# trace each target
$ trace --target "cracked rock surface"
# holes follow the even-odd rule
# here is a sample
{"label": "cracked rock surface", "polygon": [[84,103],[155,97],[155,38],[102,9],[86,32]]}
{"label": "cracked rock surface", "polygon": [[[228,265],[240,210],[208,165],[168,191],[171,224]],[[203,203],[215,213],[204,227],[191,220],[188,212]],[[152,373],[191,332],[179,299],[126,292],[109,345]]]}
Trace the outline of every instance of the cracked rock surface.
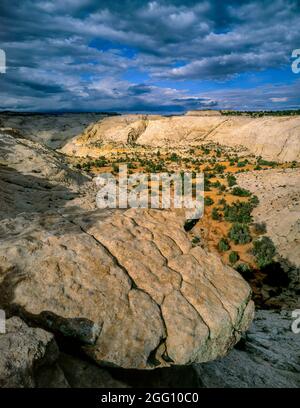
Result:
{"label": "cracked rock surface", "polygon": [[[12,314],[17,313],[27,321],[41,326],[47,323],[47,330],[51,330],[51,323],[62,336],[66,332],[77,341],[82,339],[82,330],[92,341],[78,341],[81,350],[98,363],[117,367],[147,369],[209,361],[226,354],[248,327],[253,317],[253,305],[250,288],[238,273],[226,266],[214,255],[206,252],[200,247],[193,248],[183,227],[184,217],[171,211],[149,210],[100,210],[95,208],[95,188],[90,179],[68,169],[58,154],[35,143],[16,138],[10,135],[2,135],[1,154],[1,189],[6,193],[1,195],[0,244],[0,307]],[[47,168],[48,156],[52,166]],[[75,318],[85,325],[77,325]],[[28,160],[29,149],[33,159]]]}

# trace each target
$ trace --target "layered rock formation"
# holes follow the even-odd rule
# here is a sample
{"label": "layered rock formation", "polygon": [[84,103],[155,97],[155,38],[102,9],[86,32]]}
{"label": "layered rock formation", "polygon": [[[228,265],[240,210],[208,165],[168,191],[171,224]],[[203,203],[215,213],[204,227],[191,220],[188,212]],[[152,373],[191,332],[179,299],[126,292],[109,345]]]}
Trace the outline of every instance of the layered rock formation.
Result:
{"label": "layered rock formation", "polygon": [[53,148],[59,148],[69,139],[79,134],[88,126],[107,116],[100,113],[84,113],[48,114],[21,114],[5,112],[0,112],[0,128],[10,128],[18,132],[25,137],[34,141],[41,142],[46,145]]}
{"label": "layered rock formation", "polygon": [[70,339],[89,356],[99,363],[129,368],[147,368],[207,361],[223,355],[235,344],[251,322],[253,315],[253,305],[250,288],[237,272],[223,265],[218,258],[198,247],[193,248],[183,227],[184,217],[168,211],[151,210],[105,211],[95,209],[96,189],[90,179],[69,169],[58,154],[38,144],[6,134],[1,136],[1,190],[0,253],[0,306],[12,315],[16,313],[29,322],[54,332],[58,336]]}
{"label": "layered rock formation", "polygon": [[217,142],[223,145],[234,146],[242,146],[250,152],[266,159],[280,162],[300,160],[300,141],[299,137],[300,127],[300,120],[299,116],[289,117],[266,117],[258,118],[215,115],[207,116],[192,116],[194,115],[168,117],[135,115],[106,118],[88,128],[81,134],[66,144],[61,150],[65,153],[71,155],[98,157],[99,153],[97,147],[104,143],[120,143],[127,144],[133,143],[150,146],[177,146],[198,145],[204,142]]}
{"label": "layered rock formation", "polygon": [[34,368],[47,363],[50,364],[58,358],[58,349],[52,334],[38,328],[29,328],[22,320],[17,317],[6,320],[6,334],[0,334],[0,388],[15,387],[31,387],[35,386],[34,375]]}

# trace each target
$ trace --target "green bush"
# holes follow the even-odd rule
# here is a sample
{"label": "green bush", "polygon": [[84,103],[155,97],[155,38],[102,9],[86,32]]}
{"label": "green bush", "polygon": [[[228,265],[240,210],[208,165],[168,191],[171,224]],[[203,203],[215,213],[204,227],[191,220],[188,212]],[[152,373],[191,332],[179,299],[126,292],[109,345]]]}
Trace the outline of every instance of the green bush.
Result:
{"label": "green bush", "polygon": [[254,195],[250,198],[249,203],[252,207],[252,208],[256,207],[259,203],[259,200],[257,196],[255,195]]}
{"label": "green bush", "polygon": [[231,194],[236,196],[247,197],[251,196],[251,192],[249,190],[242,188],[238,186],[237,186],[232,189]]}
{"label": "green bush", "polygon": [[196,236],[194,238],[193,236],[192,243],[194,245],[196,245],[200,243],[201,241],[200,237]]}
{"label": "green bush", "polygon": [[274,167],[278,164],[277,163],[273,161],[268,161],[260,158],[257,160],[257,164],[261,166],[263,165],[264,166],[269,166]]}
{"label": "green bush", "polygon": [[239,256],[237,252],[236,251],[232,251],[231,253],[230,251],[229,257],[229,261],[231,264],[235,264],[239,259]]}
{"label": "green bush", "polygon": [[266,223],[264,222],[260,222],[262,223],[255,223],[253,224],[254,232],[257,234],[262,234],[266,233]]}
{"label": "green bush", "polygon": [[228,240],[225,238],[221,238],[218,244],[218,248],[220,252],[224,252],[229,250],[230,248],[230,246]]}
{"label": "green bush", "polygon": [[263,268],[271,263],[272,263],[274,257],[276,253],[276,249],[273,242],[272,241],[269,237],[262,237],[262,238],[253,242],[253,254],[255,257],[256,262],[259,267],[259,268]]}
{"label": "green bush", "polygon": [[245,167],[247,163],[246,159],[245,161],[240,161],[237,163],[237,167],[242,168],[240,167]]}
{"label": "green bush", "polygon": [[251,267],[247,264],[243,263],[239,263],[239,264],[235,266],[235,269],[240,273],[247,276],[247,277],[251,277],[250,276],[252,272],[252,271]]}
{"label": "green bush", "polygon": [[212,219],[215,220],[219,221],[222,218],[220,213],[218,211],[216,207],[215,206],[212,210]]}
{"label": "green bush", "polygon": [[220,164],[216,164],[214,167],[214,171],[217,173],[223,173],[226,168],[226,166]]}
{"label": "green bush", "polygon": [[227,182],[229,187],[231,187],[237,184],[236,179],[237,178],[233,175],[229,174],[227,176]]}
{"label": "green bush", "polygon": [[219,185],[218,190],[220,193],[225,191],[226,190],[226,186],[224,184],[220,184],[220,187]]}
{"label": "green bush", "polygon": [[171,161],[176,162],[180,161],[180,158],[175,152],[171,154],[170,159]]}
{"label": "green bush", "polygon": [[208,196],[204,198],[204,204],[207,206],[211,206],[214,202],[212,198]]}
{"label": "green bush", "polygon": [[112,166],[113,173],[118,173],[119,169],[119,166],[114,163]]}
{"label": "green bush", "polygon": [[94,165],[97,167],[104,167],[107,163],[107,161],[106,160],[98,159],[96,161],[95,159]]}
{"label": "green bush", "polygon": [[249,229],[247,225],[239,222],[233,224],[230,230],[228,235],[229,239],[233,241],[236,244],[245,244],[250,242],[251,241],[251,237]]}
{"label": "green bush", "polygon": [[253,208],[248,202],[241,202],[237,201],[239,202],[234,203],[231,205],[224,205],[224,217],[226,221],[233,222],[245,223],[249,223],[253,220],[252,219],[251,213]]}

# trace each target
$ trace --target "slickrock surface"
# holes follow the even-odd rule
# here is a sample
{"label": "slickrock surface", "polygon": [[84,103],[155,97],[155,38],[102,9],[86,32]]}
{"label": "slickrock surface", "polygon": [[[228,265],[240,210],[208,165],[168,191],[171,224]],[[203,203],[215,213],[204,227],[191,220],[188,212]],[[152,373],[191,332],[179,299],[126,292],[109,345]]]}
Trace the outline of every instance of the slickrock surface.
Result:
{"label": "slickrock surface", "polygon": [[300,169],[288,169],[278,170],[274,169],[270,170],[242,173],[237,175],[237,180],[239,185],[249,190],[258,196],[259,200],[259,205],[254,210],[252,214],[255,222],[265,222],[267,227],[267,234],[273,241],[280,256],[287,259],[291,263],[300,267]]}
{"label": "slickrock surface", "polygon": [[204,142],[217,142],[221,144],[235,147],[242,146],[252,153],[263,158],[280,162],[300,160],[300,116],[288,117],[264,117],[260,118],[219,116],[215,114],[210,116],[194,116],[190,115],[169,117],[133,115],[106,118],[95,124],[90,126],[80,135],[69,141],[61,150],[70,155],[84,156],[88,154],[92,157],[98,156],[97,146],[107,143],[138,144],[152,146],[175,146],[198,145]]}
{"label": "slickrock surface", "polygon": [[91,113],[78,113],[74,114],[70,113],[62,114],[26,114],[8,113],[2,112],[0,115],[0,128],[12,128],[20,132],[25,137],[34,141],[41,142],[46,145],[53,148],[59,148],[69,139],[79,134],[89,125],[105,117],[103,114]]}
{"label": "slickrock surface", "polygon": [[29,328],[19,317],[14,317],[6,320],[6,334],[0,334],[0,388],[13,387],[31,387],[35,386],[33,375],[33,369],[40,364],[50,363],[58,357],[58,349],[53,339],[53,335],[39,328]]}
{"label": "slickrock surface", "polygon": [[[193,248],[183,228],[184,218],[171,212],[155,210],[104,211],[95,209],[95,190],[90,179],[68,169],[58,155],[36,143],[25,141],[10,135],[2,135],[1,152],[1,187],[5,194],[1,194],[0,247],[0,307],[12,313],[18,313],[26,319],[62,336],[72,336],[85,353],[99,363],[129,368],[151,368],[175,364],[180,365],[211,360],[226,354],[248,327],[253,317],[253,305],[250,288],[238,273],[222,264],[215,255],[207,253],[200,247]],[[84,340],[93,338],[94,343]],[[52,312],[48,317],[46,311]]]}
{"label": "slickrock surface", "polygon": [[124,381],[132,386],[147,387],[169,387],[173,388],[184,387],[209,388],[299,388],[300,384],[300,335],[292,333],[291,326],[293,319],[290,312],[284,311],[259,310],[250,328],[237,345],[224,358],[202,364],[194,364],[190,366],[165,368],[152,371],[141,371],[129,370],[123,371],[111,370],[112,374],[121,381]]}
{"label": "slickrock surface", "polygon": [[207,388],[213,387],[222,388],[300,388],[300,335],[292,332],[291,325],[293,320],[290,312],[286,312],[258,311],[255,320],[246,335],[244,340],[223,359],[200,365],[194,365],[194,369],[196,370],[201,386]]}

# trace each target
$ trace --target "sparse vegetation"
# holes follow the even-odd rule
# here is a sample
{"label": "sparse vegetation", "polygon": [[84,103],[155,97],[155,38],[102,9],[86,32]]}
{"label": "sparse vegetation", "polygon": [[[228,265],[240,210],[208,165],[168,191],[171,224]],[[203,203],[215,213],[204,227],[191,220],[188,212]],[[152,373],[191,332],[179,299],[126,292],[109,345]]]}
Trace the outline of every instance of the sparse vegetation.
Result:
{"label": "sparse vegetation", "polygon": [[235,251],[231,251],[229,255],[229,261],[231,264],[235,264],[239,259],[239,254]]}

